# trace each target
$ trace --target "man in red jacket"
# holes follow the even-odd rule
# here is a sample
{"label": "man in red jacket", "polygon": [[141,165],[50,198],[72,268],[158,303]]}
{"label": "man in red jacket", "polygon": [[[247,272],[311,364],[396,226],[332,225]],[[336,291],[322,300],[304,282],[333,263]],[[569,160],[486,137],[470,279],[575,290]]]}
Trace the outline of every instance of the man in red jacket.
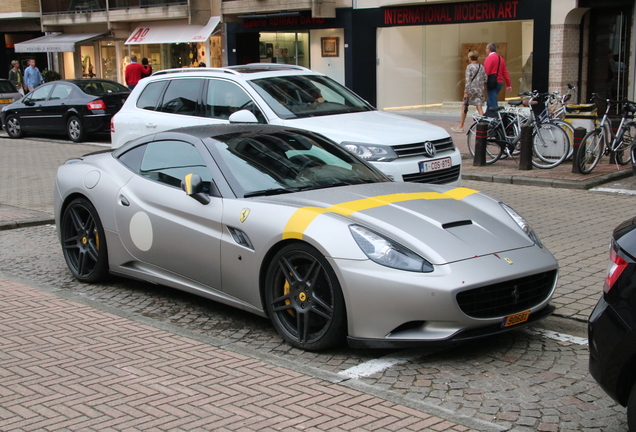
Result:
{"label": "man in red jacket", "polygon": [[505,80],[508,94],[512,91],[511,83],[505,60],[500,55],[496,53],[496,45],[493,43],[489,43],[486,48],[486,52],[487,56],[484,63],[484,67],[487,75],[497,74],[497,86],[493,89],[487,89],[487,110],[495,109],[498,105],[498,95],[503,85],[503,80]]}
{"label": "man in red jacket", "polygon": [[137,57],[133,53],[130,57],[131,63],[125,67],[125,80],[128,87],[131,91],[136,86],[141,78],[144,72],[144,68],[141,64],[137,63]]}

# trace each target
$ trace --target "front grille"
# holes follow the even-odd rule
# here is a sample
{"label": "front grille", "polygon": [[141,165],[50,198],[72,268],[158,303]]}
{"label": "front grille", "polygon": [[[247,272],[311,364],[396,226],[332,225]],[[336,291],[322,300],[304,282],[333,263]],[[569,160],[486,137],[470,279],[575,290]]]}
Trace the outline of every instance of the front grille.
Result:
{"label": "front grille", "polygon": [[413,182],[433,184],[446,184],[455,181],[457,181],[460,175],[461,166],[459,164],[444,170],[433,171],[428,173],[419,173],[403,175],[403,181],[408,182]]}
{"label": "front grille", "polygon": [[557,271],[554,270],[470,290],[459,293],[456,297],[459,306],[466,315],[476,318],[491,318],[500,317],[527,310],[539,304],[547,299],[554,285]]}
{"label": "front grille", "polygon": [[[424,141],[419,143],[406,144],[400,145],[396,145],[391,147],[396,153],[400,157],[423,156],[429,157],[424,153]],[[451,137],[435,140],[429,141],[435,146],[437,153],[452,150],[454,150],[454,145]]]}

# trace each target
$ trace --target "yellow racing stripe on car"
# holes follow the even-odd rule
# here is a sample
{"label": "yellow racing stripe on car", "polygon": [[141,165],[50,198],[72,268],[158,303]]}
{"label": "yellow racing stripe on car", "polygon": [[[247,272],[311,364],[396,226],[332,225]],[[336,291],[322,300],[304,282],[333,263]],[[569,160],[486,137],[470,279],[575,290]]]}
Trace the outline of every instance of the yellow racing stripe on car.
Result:
{"label": "yellow racing stripe on car", "polygon": [[402,193],[378,196],[337,204],[326,208],[312,207],[303,207],[299,209],[291,216],[286,225],[283,234],[283,239],[302,239],[303,233],[314,219],[321,214],[326,213],[336,213],[344,216],[348,216],[356,212],[400,202],[416,200],[452,199],[457,200],[461,200],[479,191],[466,188],[456,188],[443,193],[432,192]]}

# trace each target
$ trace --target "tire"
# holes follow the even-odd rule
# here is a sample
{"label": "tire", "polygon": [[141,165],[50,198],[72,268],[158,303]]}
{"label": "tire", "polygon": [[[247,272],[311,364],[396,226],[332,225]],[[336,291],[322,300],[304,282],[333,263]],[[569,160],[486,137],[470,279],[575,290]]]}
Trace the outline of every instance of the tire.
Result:
{"label": "tire", "polygon": [[80,281],[90,283],[106,280],[109,274],[108,254],[104,230],[96,210],[92,204],[85,198],[77,198],[67,206],[61,218],[60,235],[64,258],[72,274]]}
{"label": "tire", "polygon": [[[501,158],[503,151],[502,147],[497,142],[504,142],[503,134],[501,130],[490,127],[493,123],[489,123],[489,128],[486,149],[486,165],[492,164]],[[474,123],[469,129],[467,133],[467,144],[470,155],[474,158],[475,154],[474,149],[476,138],[476,129],[478,123]]]}
{"label": "tire", "polygon": [[285,246],[275,255],[267,272],[265,287],[265,298],[267,311],[277,332],[292,346],[306,350],[315,351],[335,347],[343,342],[347,332],[346,310],[340,285],[334,272],[328,262],[315,248],[303,243],[293,243]]}
{"label": "tire", "polygon": [[569,140],[564,130],[558,125],[549,122],[540,125],[533,135],[533,157],[532,162],[535,167],[543,169],[552,168],[557,166],[565,160],[569,154],[570,146]]}
{"label": "tire", "polygon": [[557,125],[563,129],[566,134],[568,138],[569,144],[569,150],[568,155],[566,159],[567,160],[571,158],[573,153],[574,131],[574,127],[569,123],[565,121],[558,119],[552,119],[551,122]]}
{"label": "tire", "polygon": [[82,124],[79,118],[75,116],[71,116],[67,122],[67,132],[69,139],[76,143],[81,142],[85,140],[85,132]]}
{"label": "tire", "polygon": [[6,121],[6,130],[8,134],[11,138],[18,139],[23,137],[24,133],[21,125],[20,120],[17,116],[9,115]]}
{"label": "tire", "polygon": [[577,157],[575,163],[578,163],[580,171],[584,174],[589,174],[595,167],[598,163],[603,153],[604,143],[605,139],[603,134],[597,129],[586,134],[582,140],[577,153]]}
{"label": "tire", "polygon": [[624,125],[624,129],[622,129],[622,134],[619,138],[617,149],[615,153],[615,161],[621,165],[627,165],[631,160],[631,148],[636,138],[636,123],[631,122]]}

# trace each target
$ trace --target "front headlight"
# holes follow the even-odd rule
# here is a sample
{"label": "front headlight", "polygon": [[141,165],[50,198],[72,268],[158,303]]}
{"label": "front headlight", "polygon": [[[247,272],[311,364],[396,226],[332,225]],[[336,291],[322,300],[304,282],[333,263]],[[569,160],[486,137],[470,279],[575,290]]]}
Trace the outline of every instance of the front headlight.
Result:
{"label": "front headlight", "polygon": [[396,269],[415,272],[433,272],[433,266],[427,261],[401,245],[388,239],[383,236],[358,225],[350,225],[349,227],[355,241],[368,258],[381,265]]}
{"label": "front headlight", "polygon": [[503,208],[511,217],[528,237],[539,247],[544,248],[542,243],[527,221],[507,204],[500,202],[500,204]]}
{"label": "front headlight", "polygon": [[379,161],[388,162],[397,158],[397,154],[388,146],[382,146],[370,144],[351,142],[342,142],[341,145],[349,151],[366,161]]}

